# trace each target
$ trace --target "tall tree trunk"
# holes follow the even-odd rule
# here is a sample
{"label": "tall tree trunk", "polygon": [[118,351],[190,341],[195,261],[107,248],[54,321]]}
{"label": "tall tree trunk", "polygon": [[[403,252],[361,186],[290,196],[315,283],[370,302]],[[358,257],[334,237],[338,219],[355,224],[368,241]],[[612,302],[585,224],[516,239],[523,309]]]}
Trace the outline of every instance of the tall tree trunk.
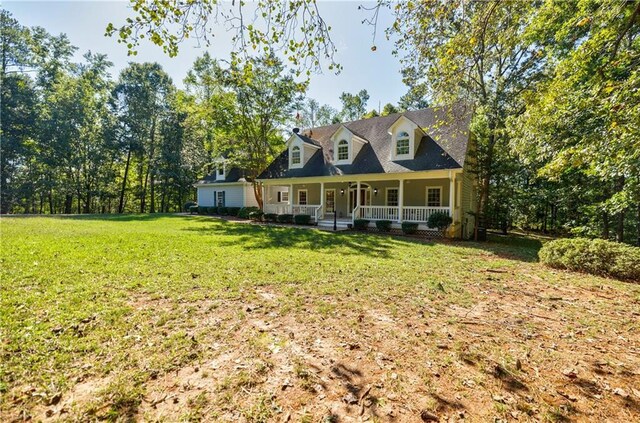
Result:
{"label": "tall tree trunk", "polygon": [[603,223],[602,239],[608,240],[610,236],[610,217],[608,212],[604,211],[603,210],[601,216]]}
{"label": "tall tree trunk", "polygon": [[126,162],[125,166],[125,170],[122,184],[118,209],[118,213],[122,215],[124,208],[124,198],[126,187],[129,169],[130,165],[131,153],[131,145],[129,145],[129,150],[128,150]]}
{"label": "tall tree trunk", "polygon": [[[617,214],[616,240],[618,242],[624,242],[624,228],[625,210],[623,210]],[[624,185],[625,181],[624,176],[618,179],[617,187],[618,193],[624,189]]]}
{"label": "tall tree trunk", "polygon": [[152,170],[150,177],[150,213],[155,213],[155,181],[154,176],[155,174]]}
{"label": "tall tree trunk", "polygon": [[65,204],[64,213],[66,214],[70,214],[72,213],[73,201],[73,196],[69,194],[66,194],[65,197]]}

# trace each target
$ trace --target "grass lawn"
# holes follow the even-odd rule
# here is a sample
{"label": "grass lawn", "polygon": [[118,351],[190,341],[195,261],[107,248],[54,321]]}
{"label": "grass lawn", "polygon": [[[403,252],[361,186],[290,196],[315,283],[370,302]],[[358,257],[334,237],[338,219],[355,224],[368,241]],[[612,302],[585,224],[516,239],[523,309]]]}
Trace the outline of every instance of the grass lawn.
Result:
{"label": "grass lawn", "polygon": [[25,419],[77,421],[106,420],[195,421],[201,420],[288,421],[428,421],[432,418],[473,421],[640,421],[640,285],[545,268],[536,261],[538,240],[501,238],[485,244],[465,242],[428,242],[369,234],[335,233],[227,222],[204,216],[115,216],[2,218],[1,303],[0,422]]}

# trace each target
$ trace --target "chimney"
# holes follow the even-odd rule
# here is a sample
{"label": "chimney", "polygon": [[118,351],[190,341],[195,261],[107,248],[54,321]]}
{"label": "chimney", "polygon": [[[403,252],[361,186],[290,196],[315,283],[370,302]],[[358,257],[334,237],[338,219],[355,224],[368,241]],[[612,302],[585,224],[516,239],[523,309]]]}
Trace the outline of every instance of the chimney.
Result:
{"label": "chimney", "polygon": [[298,134],[300,130],[298,127],[294,127],[296,128],[293,128],[293,133]]}

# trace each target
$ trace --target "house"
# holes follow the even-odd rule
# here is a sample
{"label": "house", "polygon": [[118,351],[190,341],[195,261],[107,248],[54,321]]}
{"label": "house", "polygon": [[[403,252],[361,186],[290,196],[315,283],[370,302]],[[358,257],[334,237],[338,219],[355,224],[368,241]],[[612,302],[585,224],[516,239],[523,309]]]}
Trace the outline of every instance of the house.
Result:
{"label": "house", "polygon": [[472,237],[474,225],[476,178],[471,170],[475,162],[473,138],[469,128],[471,112],[468,106],[459,104],[454,106],[419,110],[313,128],[301,131],[295,129],[286,143],[286,148],[257,179],[263,184],[264,213],[310,214],[319,226],[333,226],[334,217],[338,226],[346,227],[356,219],[367,219],[373,227],[376,220],[391,220],[393,227],[399,228],[402,222],[417,222],[420,230],[429,230],[427,223],[429,215],[435,212],[444,212],[453,218],[453,224],[448,228],[447,237]]}
{"label": "house", "polygon": [[245,179],[245,172],[241,169],[231,165],[228,159],[224,157],[220,157],[215,162],[214,171],[193,185],[197,190],[197,202],[199,206],[212,207],[243,207],[258,206],[255,196],[253,184]]}

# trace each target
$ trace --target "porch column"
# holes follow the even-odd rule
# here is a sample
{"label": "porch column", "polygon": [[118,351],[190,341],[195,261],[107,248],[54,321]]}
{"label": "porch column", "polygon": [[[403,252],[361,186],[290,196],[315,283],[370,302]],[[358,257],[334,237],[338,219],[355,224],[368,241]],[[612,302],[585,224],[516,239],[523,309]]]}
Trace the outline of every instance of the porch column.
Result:
{"label": "porch column", "polygon": [[404,180],[399,180],[398,199],[398,221],[401,222],[403,221],[403,206],[404,200],[403,198]]}
{"label": "porch column", "polygon": [[455,200],[454,194],[454,190],[455,186],[454,179],[452,175],[451,171],[449,171],[449,181],[450,185],[449,190],[449,204],[450,216],[453,220],[454,214],[454,198]]}
{"label": "porch column", "polygon": [[265,207],[267,203],[267,198],[266,191],[267,193],[266,187],[264,183],[261,184],[262,198],[262,206],[263,212],[265,211]]}
{"label": "porch column", "polygon": [[294,199],[293,184],[290,184],[288,188],[289,192],[289,203],[287,207],[288,207],[288,213],[291,214],[293,213],[293,209]]}
{"label": "porch column", "polygon": [[321,182],[320,185],[320,208],[322,209],[320,215],[318,216],[321,220],[324,216],[324,201],[325,197],[324,192],[324,182]]}

